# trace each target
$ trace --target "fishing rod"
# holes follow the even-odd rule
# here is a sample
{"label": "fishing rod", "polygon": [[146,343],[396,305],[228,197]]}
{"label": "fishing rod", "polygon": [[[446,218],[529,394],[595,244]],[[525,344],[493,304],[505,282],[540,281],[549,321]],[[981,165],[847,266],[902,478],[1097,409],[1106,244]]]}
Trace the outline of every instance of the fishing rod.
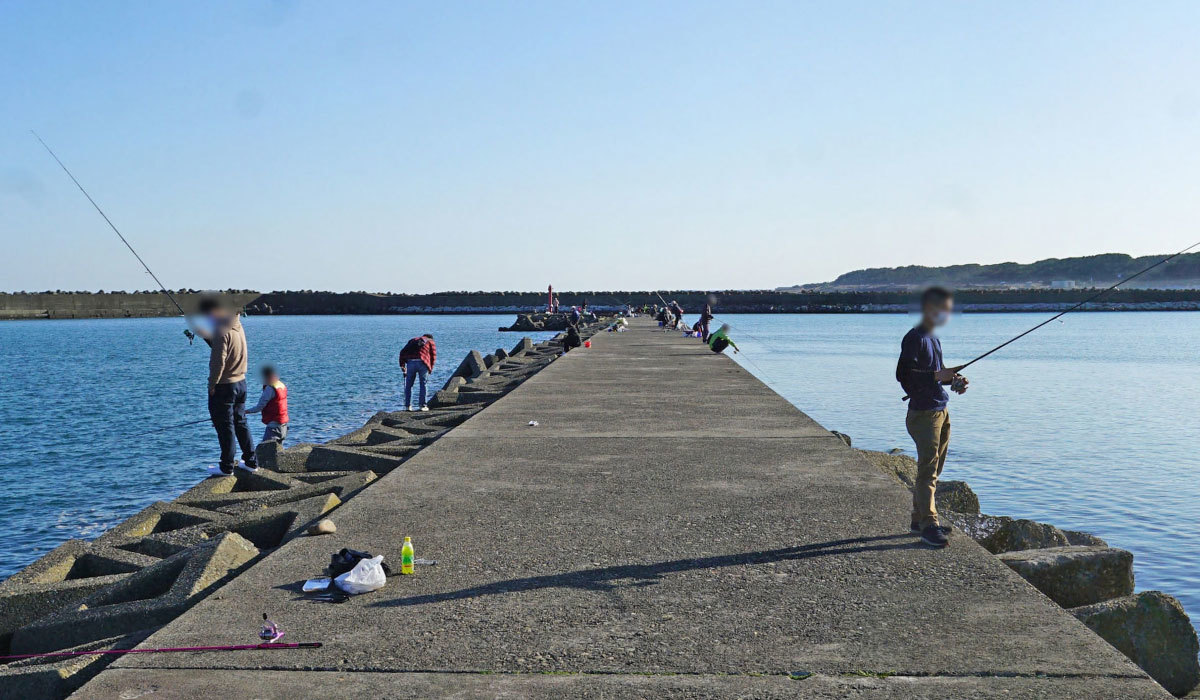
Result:
{"label": "fishing rod", "polygon": [[1055,315],[962,365],[951,368],[956,373],[994,353],[1010,344],[1069,313],[1076,310],[1124,284],[1186,253],[1192,249],[1200,245],[1200,240],[1190,246],[1157,262],[1095,294],[1067,309]]}
{"label": "fishing rod", "polygon": [[299,643],[268,643],[214,646],[172,647],[137,649],[122,649],[79,651],[39,653],[0,656],[0,661],[12,661],[21,659],[67,657],[94,655],[120,655],[127,654],[150,653],[194,652],[217,651],[263,650],[274,650],[312,648],[322,648],[322,642],[301,642]]}
{"label": "fishing rod", "polygon": [[86,190],[78,180],[49,146],[35,131],[31,130],[30,134],[34,136],[88,200],[109,226],[116,234],[176,308],[184,319],[191,325],[188,315],[172,294],[159,279],[119,230],[98,204]]}

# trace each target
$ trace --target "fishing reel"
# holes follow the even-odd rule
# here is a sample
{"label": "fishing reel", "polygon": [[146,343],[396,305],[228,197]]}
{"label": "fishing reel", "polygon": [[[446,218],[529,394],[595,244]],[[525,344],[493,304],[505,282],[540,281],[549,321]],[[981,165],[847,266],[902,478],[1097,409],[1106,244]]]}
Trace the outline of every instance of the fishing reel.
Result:
{"label": "fishing reel", "polygon": [[259,637],[264,643],[269,644],[276,643],[284,634],[277,624],[270,620],[267,614],[263,613],[263,623],[259,633]]}
{"label": "fishing reel", "polygon": [[960,375],[956,375],[951,382],[951,389],[956,393],[961,394],[965,391],[967,386],[966,379]]}

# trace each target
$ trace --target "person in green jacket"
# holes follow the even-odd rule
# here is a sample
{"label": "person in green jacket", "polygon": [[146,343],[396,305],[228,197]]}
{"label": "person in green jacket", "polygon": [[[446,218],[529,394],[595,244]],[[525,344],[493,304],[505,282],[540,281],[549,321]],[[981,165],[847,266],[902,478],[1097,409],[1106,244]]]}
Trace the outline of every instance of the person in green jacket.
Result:
{"label": "person in green jacket", "polygon": [[711,350],[715,353],[721,353],[728,347],[732,346],[737,354],[740,351],[734,342],[729,338],[728,333],[731,327],[727,324],[723,324],[720,328],[709,336],[708,340],[708,344]]}

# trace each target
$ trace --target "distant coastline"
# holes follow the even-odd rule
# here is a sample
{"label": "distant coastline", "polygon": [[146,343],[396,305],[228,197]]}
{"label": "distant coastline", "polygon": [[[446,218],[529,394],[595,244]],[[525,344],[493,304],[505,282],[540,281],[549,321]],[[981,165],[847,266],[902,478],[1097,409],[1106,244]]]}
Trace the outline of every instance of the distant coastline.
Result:
{"label": "distant coastline", "polygon": [[779,289],[785,291],[902,291],[916,289],[933,283],[961,290],[971,288],[987,290],[1105,288],[1120,281],[1138,277],[1136,283],[1129,284],[1129,288],[1188,289],[1200,286],[1200,253],[1181,254],[1171,260],[1170,264],[1155,267],[1142,275],[1142,271],[1169,257],[1166,253],[1135,258],[1126,254],[1111,253],[1067,258],[1049,258],[1026,264],[1011,262],[992,264],[963,264],[935,267],[913,265],[890,268],[866,268],[845,273],[830,282],[797,285]]}
{"label": "distant coastline", "polygon": [[[346,293],[307,291],[262,293],[250,290],[226,290],[219,292],[232,306],[242,308],[250,315],[390,315],[421,314],[496,314],[525,313],[546,308],[545,292],[447,292],[430,294]],[[811,314],[862,313],[907,313],[913,309],[914,291],[876,291],[676,290],[672,291],[593,291],[556,293],[563,306],[582,305],[601,310],[660,303],[659,297],[679,301],[687,313],[696,313],[706,303],[713,300],[715,313],[786,313]],[[0,293],[0,320],[171,317],[179,313],[163,293],[148,292],[82,292]],[[1061,311],[1093,295],[1094,288],[1044,289],[959,290],[957,297],[959,310],[971,313]],[[1200,311],[1200,289],[1118,289],[1081,309],[1085,311]],[[176,296],[185,309],[191,309],[204,292],[182,289]]]}

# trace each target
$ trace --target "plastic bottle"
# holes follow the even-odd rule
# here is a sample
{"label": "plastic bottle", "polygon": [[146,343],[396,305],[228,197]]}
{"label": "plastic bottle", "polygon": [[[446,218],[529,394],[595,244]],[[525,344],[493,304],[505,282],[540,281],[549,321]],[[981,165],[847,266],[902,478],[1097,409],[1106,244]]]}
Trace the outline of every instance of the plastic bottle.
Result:
{"label": "plastic bottle", "polygon": [[410,575],[414,573],[414,550],[410,537],[405,536],[401,556],[401,574],[406,575]]}

